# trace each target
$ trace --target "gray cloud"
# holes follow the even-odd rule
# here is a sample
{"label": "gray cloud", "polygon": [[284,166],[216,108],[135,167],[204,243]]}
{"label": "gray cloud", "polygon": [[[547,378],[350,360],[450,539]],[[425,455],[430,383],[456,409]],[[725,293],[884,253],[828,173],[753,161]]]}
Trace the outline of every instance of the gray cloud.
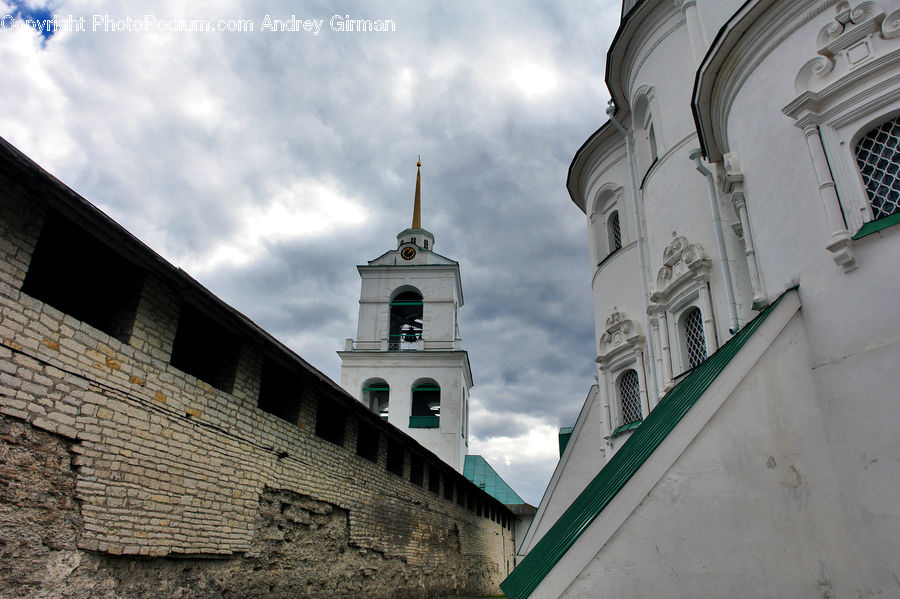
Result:
{"label": "gray cloud", "polygon": [[[593,378],[594,344],[584,217],[569,201],[563,185],[573,153],[604,119],[603,55],[617,23],[619,2],[518,3],[514,9],[489,3],[346,2],[335,9],[331,3],[225,3],[206,9],[173,0],[153,8],[158,17],[250,18],[259,24],[264,16],[326,19],[335,13],[396,20],[396,33],[218,33],[57,33],[45,46],[27,33],[0,32],[0,54],[4,61],[4,85],[0,90],[0,134],[159,251],[336,380],[340,378],[339,350],[345,337],[355,337],[359,281],[355,267],[393,247],[396,233],[410,224],[416,155],[423,155],[423,225],[436,235],[437,251],[460,262],[466,303],[461,313],[461,332],[475,371],[472,431],[486,452],[514,446],[536,431],[548,431],[546,451],[491,459],[509,483],[535,504],[556,460],[552,428],[572,424]],[[144,15],[147,8],[62,1],[52,3],[56,14]]]}

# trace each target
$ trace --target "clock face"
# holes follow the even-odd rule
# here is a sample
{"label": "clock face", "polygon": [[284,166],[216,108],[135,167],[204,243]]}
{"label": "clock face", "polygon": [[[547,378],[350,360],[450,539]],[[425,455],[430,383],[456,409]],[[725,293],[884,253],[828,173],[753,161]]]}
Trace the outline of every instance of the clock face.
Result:
{"label": "clock face", "polygon": [[400,253],[402,258],[406,260],[410,260],[414,258],[416,254],[416,249],[412,246],[407,246],[402,249]]}

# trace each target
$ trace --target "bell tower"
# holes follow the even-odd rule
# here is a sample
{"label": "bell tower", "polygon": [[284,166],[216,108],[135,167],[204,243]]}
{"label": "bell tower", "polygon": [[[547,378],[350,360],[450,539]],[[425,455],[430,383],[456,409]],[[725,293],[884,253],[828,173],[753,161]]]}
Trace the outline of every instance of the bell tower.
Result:
{"label": "bell tower", "polygon": [[457,320],[458,309],[464,304],[458,263],[434,252],[434,236],[421,226],[421,165],[418,161],[412,224],[397,235],[397,247],[357,268],[361,278],[357,338],[347,340],[345,350],[338,352],[342,361],[341,386],[386,420],[412,437],[461,473],[468,446],[468,397],[473,383],[467,352],[462,349]]}

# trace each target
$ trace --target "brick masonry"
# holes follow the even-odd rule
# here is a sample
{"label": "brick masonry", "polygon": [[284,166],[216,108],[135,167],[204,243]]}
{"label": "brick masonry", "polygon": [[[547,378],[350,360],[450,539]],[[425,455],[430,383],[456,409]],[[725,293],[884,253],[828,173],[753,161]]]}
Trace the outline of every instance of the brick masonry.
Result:
{"label": "brick masonry", "polygon": [[[21,291],[44,222],[50,210],[85,218],[92,234],[105,218],[22,156],[15,165],[3,153],[0,172],[0,441],[0,597],[434,597],[457,593],[494,594],[513,563],[513,543],[509,512],[407,437],[379,420],[313,369],[295,366],[303,383],[291,400],[300,402],[296,421],[289,422],[256,407],[265,356],[289,353],[234,316],[240,344],[230,393],[223,391],[169,364],[183,302],[203,291],[199,284],[186,295],[182,283],[167,274],[168,264],[155,269],[136,264],[145,273],[129,330],[113,337]],[[315,435],[318,401],[335,403],[346,416],[346,430],[340,446]],[[356,455],[356,440],[361,421],[380,432],[374,461]],[[402,477],[386,470],[387,438],[404,443],[406,458]],[[426,460],[425,480],[421,486],[409,481],[411,452]],[[440,467],[438,492],[429,491],[428,466]],[[152,254],[136,242],[127,252]],[[454,485],[447,499],[444,486],[449,479]],[[105,269],[101,260],[84,268]],[[159,258],[143,255],[150,265]],[[106,272],[113,279],[126,273]],[[110,229],[110,239],[123,236]]]}

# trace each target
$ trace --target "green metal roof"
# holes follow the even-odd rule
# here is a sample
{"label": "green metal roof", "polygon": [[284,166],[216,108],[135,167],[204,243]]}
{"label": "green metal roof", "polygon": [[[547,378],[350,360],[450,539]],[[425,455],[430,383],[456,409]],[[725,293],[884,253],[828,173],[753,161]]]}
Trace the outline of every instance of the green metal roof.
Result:
{"label": "green metal roof", "polygon": [[698,366],[663,398],[605,466],[533,548],[500,586],[509,599],[526,599],[564,556],[569,549],[663,441],[739,351],[781,300],[782,295],[704,362]]}
{"label": "green metal roof", "polygon": [[559,454],[561,458],[574,430],[574,427],[563,427],[559,429],[558,437],[559,449]]}
{"label": "green metal roof", "polygon": [[900,223],[900,211],[883,218],[865,223],[856,234],[852,236],[852,240],[857,240],[871,234]]}
{"label": "green metal roof", "polygon": [[486,492],[502,503],[509,505],[526,503],[517,494],[499,475],[481,455],[466,455],[465,458],[463,475]]}

